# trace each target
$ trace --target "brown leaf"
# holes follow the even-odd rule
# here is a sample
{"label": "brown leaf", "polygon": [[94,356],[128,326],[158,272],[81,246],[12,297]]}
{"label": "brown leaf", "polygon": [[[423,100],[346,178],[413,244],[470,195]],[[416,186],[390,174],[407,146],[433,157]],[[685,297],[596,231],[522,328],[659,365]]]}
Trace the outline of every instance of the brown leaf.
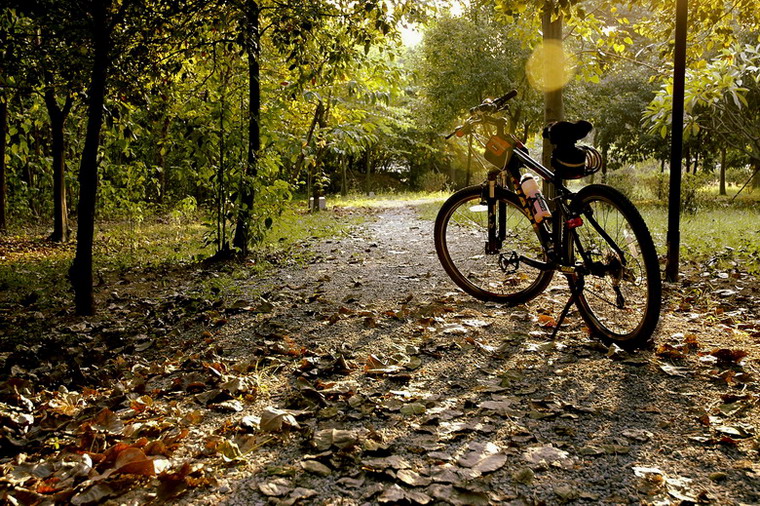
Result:
{"label": "brown leaf", "polygon": [[185,462],[176,472],[165,472],[158,475],[158,479],[160,483],[158,491],[158,498],[165,500],[175,497],[183,492],[188,486],[187,478],[192,473],[192,468],[189,462]]}
{"label": "brown leaf", "polygon": [[260,429],[265,432],[276,432],[288,428],[299,429],[300,427],[292,413],[287,410],[281,410],[270,406],[270,407],[265,408],[261,415],[260,425]]}
{"label": "brown leaf", "polygon": [[669,344],[663,344],[657,347],[656,354],[659,357],[669,359],[681,359],[685,357],[681,349],[673,346]]}
{"label": "brown leaf", "polygon": [[553,316],[542,314],[538,316],[538,323],[540,327],[549,328],[556,328],[557,322]]}
{"label": "brown leaf", "polygon": [[715,349],[708,353],[717,359],[718,365],[726,366],[731,365],[738,365],[744,357],[745,358],[749,353],[743,350],[729,349]]}
{"label": "brown leaf", "polygon": [[417,504],[428,504],[432,499],[431,497],[421,492],[410,490],[406,490],[395,484],[394,484],[389,487],[386,487],[382,494],[376,499],[381,503],[392,503],[396,504],[405,502],[406,501]]}
{"label": "brown leaf", "polygon": [[151,476],[155,475],[155,470],[153,460],[146,456],[142,449],[131,447],[119,453],[114,466],[114,473],[133,474],[147,476]]}
{"label": "brown leaf", "polygon": [[124,429],[124,424],[112,411],[107,408],[104,408],[93,418],[90,424],[93,429],[97,431],[116,435],[121,434]]}
{"label": "brown leaf", "polygon": [[292,491],[292,486],[289,480],[282,478],[277,478],[269,482],[259,484],[258,487],[262,494],[269,497],[278,497],[286,495]]}
{"label": "brown leaf", "polygon": [[370,354],[366,361],[366,365],[365,370],[378,369],[387,367],[387,364],[383,362],[380,358],[373,354]]}
{"label": "brown leaf", "polygon": [[365,459],[362,463],[364,466],[375,470],[384,470],[390,468],[398,470],[403,469],[408,469],[412,466],[404,458],[397,455],[392,455],[392,456],[381,458]]}
{"label": "brown leaf", "polygon": [[556,448],[551,445],[547,445],[528,448],[523,454],[524,459],[534,464],[539,465],[543,464],[556,465],[563,467],[570,463],[571,460],[569,455],[566,451]]}
{"label": "brown leaf", "polygon": [[321,476],[327,476],[331,474],[332,470],[327,466],[317,461],[313,460],[305,460],[300,463],[301,467],[306,471]]}
{"label": "brown leaf", "polygon": [[109,486],[101,483],[98,483],[75,495],[71,499],[71,504],[77,505],[84,504],[93,504],[100,503],[107,497],[113,494],[114,492]]}
{"label": "brown leaf", "polygon": [[485,444],[475,443],[470,444],[470,451],[458,459],[457,463],[463,467],[470,468],[478,474],[492,472],[502,467],[507,462],[507,456],[503,454],[498,446],[490,442]]}
{"label": "brown leaf", "polygon": [[422,487],[430,485],[432,482],[432,478],[428,477],[424,477],[414,471],[410,469],[402,469],[397,472],[397,478],[408,485],[418,487]]}

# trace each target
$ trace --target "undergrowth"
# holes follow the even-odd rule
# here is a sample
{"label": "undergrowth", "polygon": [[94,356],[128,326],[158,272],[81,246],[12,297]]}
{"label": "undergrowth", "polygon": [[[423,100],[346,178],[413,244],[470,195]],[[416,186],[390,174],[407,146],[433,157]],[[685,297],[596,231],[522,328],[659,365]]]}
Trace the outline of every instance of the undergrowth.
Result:
{"label": "undergrowth", "polygon": [[[107,221],[98,225],[93,249],[96,292],[109,290],[119,283],[138,283],[148,272],[152,278],[164,275],[168,278],[184,275],[176,270],[198,265],[213,254],[213,247],[205,244],[204,237],[207,230],[199,220],[179,220],[169,217],[160,216],[138,222]],[[21,230],[15,235],[0,236],[0,306],[8,304],[34,305],[40,309],[70,306],[73,297],[67,277],[67,273],[75,254],[75,243],[55,244],[45,240],[46,231],[30,227],[27,231]],[[250,259],[233,266],[203,266],[214,274],[196,281],[198,291],[212,295],[235,295],[233,287],[236,280],[257,275],[281,262],[306,261],[310,258],[309,249],[302,246],[309,241],[343,235],[363,219],[360,215],[339,208],[319,213],[309,214],[297,209],[286,210],[274,223],[262,242],[254,247]]]}

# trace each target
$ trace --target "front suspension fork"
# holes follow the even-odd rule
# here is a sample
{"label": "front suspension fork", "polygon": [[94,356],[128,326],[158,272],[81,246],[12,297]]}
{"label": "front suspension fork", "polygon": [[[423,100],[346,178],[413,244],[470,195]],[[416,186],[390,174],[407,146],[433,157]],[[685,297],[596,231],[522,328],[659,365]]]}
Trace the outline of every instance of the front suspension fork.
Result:
{"label": "front suspension fork", "polygon": [[484,199],[487,209],[487,217],[488,221],[487,230],[488,234],[485,246],[485,254],[490,255],[499,254],[506,234],[506,203],[498,200],[496,197],[496,187],[498,172],[493,171],[488,174],[488,179],[486,183]]}

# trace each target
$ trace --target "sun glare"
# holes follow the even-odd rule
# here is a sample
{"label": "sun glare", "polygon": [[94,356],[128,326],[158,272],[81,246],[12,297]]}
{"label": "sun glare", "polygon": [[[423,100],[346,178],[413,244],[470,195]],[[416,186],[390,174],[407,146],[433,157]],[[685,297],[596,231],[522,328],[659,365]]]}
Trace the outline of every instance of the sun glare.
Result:
{"label": "sun glare", "polygon": [[565,86],[573,76],[575,68],[575,61],[572,56],[565,51],[560,43],[546,42],[538,45],[529,58],[526,65],[526,73],[531,86],[538,91],[545,92],[555,91]]}

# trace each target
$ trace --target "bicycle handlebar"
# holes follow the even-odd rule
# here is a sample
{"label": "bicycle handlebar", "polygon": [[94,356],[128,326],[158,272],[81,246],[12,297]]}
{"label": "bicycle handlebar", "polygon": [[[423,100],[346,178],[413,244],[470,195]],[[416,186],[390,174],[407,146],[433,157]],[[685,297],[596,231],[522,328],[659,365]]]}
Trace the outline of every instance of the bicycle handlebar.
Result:
{"label": "bicycle handlebar", "polygon": [[470,114],[485,113],[493,113],[502,110],[506,105],[506,103],[517,95],[517,90],[512,90],[504,95],[494,100],[488,99],[484,100],[481,104],[470,109]]}
{"label": "bicycle handlebar", "polygon": [[469,133],[472,125],[478,122],[476,116],[492,114],[502,110],[506,107],[506,103],[517,95],[517,90],[511,90],[501,97],[494,99],[485,99],[482,103],[477,106],[473,107],[469,110],[471,116],[466,121],[463,125],[458,126],[453,132],[444,138],[448,139],[455,135],[461,137]]}

